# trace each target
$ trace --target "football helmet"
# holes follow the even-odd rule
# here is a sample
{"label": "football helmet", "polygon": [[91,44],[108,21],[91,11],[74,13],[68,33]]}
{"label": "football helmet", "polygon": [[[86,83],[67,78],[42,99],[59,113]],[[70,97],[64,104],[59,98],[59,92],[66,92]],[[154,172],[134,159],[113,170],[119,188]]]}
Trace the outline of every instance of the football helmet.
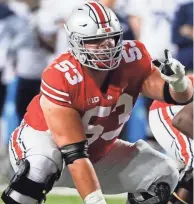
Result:
{"label": "football helmet", "polygon": [[[78,59],[81,64],[90,68],[103,71],[112,70],[118,67],[122,58],[121,54],[122,48],[122,40],[123,32],[120,23],[118,19],[112,10],[104,6],[97,2],[93,1],[88,1],[74,9],[67,20],[66,24],[64,24],[69,40],[71,51],[76,58]],[[86,41],[93,41],[102,39],[106,39],[109,38],[114,38],[115,42],[115,46],[113,48],[91,49],[85,47]],[[106,56],[103,59],[102,56]]]}

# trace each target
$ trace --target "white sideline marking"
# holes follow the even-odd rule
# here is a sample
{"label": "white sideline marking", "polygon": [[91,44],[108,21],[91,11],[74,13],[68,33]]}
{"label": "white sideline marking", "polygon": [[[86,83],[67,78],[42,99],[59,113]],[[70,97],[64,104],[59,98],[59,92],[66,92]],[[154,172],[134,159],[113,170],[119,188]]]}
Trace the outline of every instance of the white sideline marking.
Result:
{"label": "white sideline marking", "polygon": [[[54,187],[49,194],[52,195],[68,196],[79,196],[79,194],[78,194],[77,190],[71,188],[59,187]],[[124,194],[109,195],[105,195],[106,198],[125,198],[123,199],[127,198],[127,193],[122,193]],[[5,185],[0,185],[0,192],[4,191],[7,186]]]}

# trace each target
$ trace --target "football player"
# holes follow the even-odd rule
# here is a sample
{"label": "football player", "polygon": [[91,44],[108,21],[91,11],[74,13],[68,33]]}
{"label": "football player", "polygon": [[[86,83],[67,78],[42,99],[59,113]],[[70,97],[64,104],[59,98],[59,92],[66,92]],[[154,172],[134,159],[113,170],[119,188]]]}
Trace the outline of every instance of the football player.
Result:
{"label": "football player", "polygon": [[176,104],[188,104],[192,99],[192,85],[185,74],[184,66],[174,59],[170,58],[165,62],[154,61],[161,71],[156,68],[144,45],[138,41],[123,41],[121,26],[115,14],[109,9],[94,1],[88,1],[73,10],[66,23],[65,28],[69,37],[71,51],[61,55],[46,68],[42,75],[41,92],[30,103],[21,125],[13,133],[10,140],[10,158],[15,174],[9,185],[2,195],[3,202],[8,203],[40,203],[44,200],[46,195],[52,188],[56,180],[60,179],[60,184],[65,187],[75,187],[86,204],[106,204],[102,193],[111,194],[130,192],[129,203],[140,203],[132,194],[141,193],[145,203],[159,203],[166,202],[176,186],[178,181],[179,174],[177,169],[173,167],[172,160],[164,155],[154,150],[145,142],[140,140],[133,144],[117,139],[125,123],[129,118],[135,102],[140,92],[151,98]]}
{"label": "football player", "polygon": [[[193,113],[192,108],[194,103],[192,102],[185,106],[168,104],[164,102],[157,101],[155,100],[152,104],[150,108],[149,117],[149,121],[150,127],[154,136],[158,142],[164,149],[168,154],[170,156],[177,161],[180,169],[181,175],[180,173],[179,183],[171,199],[171,202],[192,203],[193,199],[193,178],[192,174],[193,168],[193,141],[192,137],[193,131]],[[192,82],[194,78],[191,74],[189,77]]]}

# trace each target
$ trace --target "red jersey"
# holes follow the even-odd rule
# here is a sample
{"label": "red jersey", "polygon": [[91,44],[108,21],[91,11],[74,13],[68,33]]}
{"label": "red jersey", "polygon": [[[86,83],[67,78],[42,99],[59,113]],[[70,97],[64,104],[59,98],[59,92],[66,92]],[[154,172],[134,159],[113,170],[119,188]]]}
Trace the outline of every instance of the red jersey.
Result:
{"label": "red jersey", "polygon": [[[155,100],[154,100],[151,106],[150,107],[150,111],[160,108],[164,108],[170,106],[174,106],[174,104],[170,104],[163,102]],[[191,81],[193,85],[194,82],[194,75],[188,75],[188,76]]]}
{"label": "red jersey", "polygon": [[36,130],[47,131],[48,129],[43,113],[40,106],[40,98],[42,94],[49,100],[58,105],[72,107],[78,111],[82,119],[82,121],[89,144],[89,151],[90,159],[94,162],[100,159],[110,150],[112,145],[120,133],[125,123],[129,118],[136,99],[140,93],[143,82],[151,72],[151,58],[143,44],[138,41],[124,41],[122,55],[122,60],[118,68],[110,72],[109,80],[106,91],[104,92],[99,88],[91,77],[88,72],[70,52],[63,54],[44,70],[42,75],[41,92],[32,100],[27,109],[27,112],[24,117],[26,123]]}

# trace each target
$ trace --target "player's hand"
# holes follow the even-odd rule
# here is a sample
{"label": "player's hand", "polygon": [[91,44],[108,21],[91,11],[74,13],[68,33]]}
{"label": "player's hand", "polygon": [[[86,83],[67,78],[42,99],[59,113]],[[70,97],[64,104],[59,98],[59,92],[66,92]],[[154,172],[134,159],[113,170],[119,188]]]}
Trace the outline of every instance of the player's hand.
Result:
{"label": "player's hand", "polygon": [[152,61],[154,65],[158,67],[161,73],[162,78],[170,84],[172,84],[180,80],[182,80],[185,75],[185,66],[184,66],[177,60],[173,58],[172,57],[169,51],[169,50],[166,49],[164,52],[165,54],[165,60],[166,61],[162,62],[158,60],[157,59]]}
{"label": "player's hand", "polygon": [[182,92],[186,89],[188,81],[188,80],[185,76],[185,66],[183,65],[177,60],[173,58],[172,57],[169,51],[169,50],[166,49],[164,52],[165,56],[165,60],[166,61],[162,62],[158,60],[157,59],[152,61],[152,62],[155,66],[159,68],[161,75],[161,76],[165,81],[169,83],[171,88],[175,90],[177,92]]}
{"label": "player's hand", "polygon": [[85,204],[107,204],[105,200],[101,190],[99,189],[86,196],[85,200],[84,198]]}

